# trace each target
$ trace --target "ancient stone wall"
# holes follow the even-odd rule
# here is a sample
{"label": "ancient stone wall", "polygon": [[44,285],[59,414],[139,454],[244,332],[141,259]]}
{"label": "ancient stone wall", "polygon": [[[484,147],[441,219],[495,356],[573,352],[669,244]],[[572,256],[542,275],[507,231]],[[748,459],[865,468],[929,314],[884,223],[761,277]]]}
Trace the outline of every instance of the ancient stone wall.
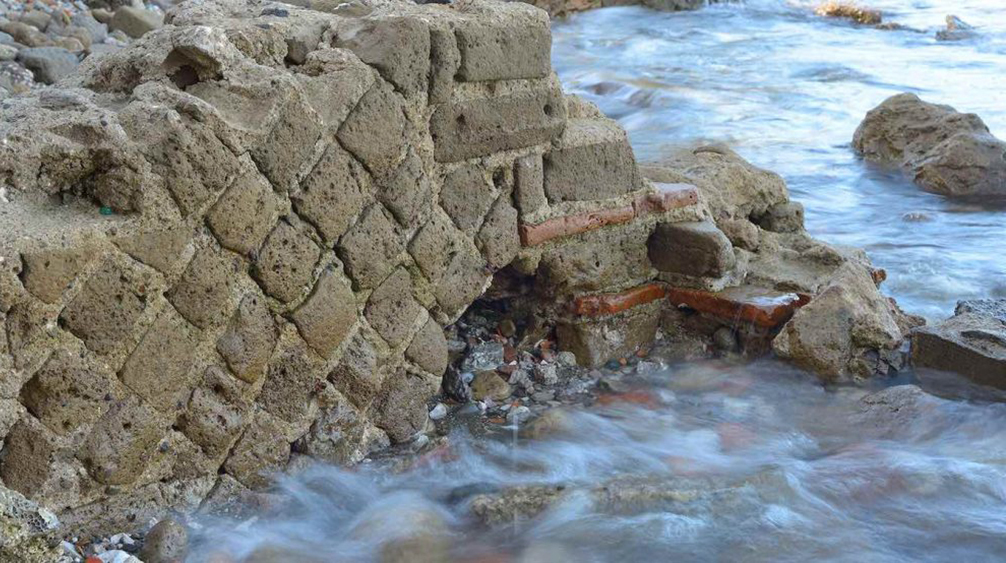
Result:
{"label": "ancient stone wall", "polygon": [[536,295],[582,363],[600,363],[653,337],[660,307],[652,295],[593,310],[588,301],[646,286],[659,274],[646,249],[652,232],[671,221],[702,221],[705,212],[692,185],[655,185],[640,176],[624,131],[587,104],[565,97],[550,67],[550,32],[547,14],[523,4],[416,5],[410,2],[299,8],[284,4],[235,1],[185,3],[168,14],[167,25],[122,51],[86,60],[78,74],[58,87],[3,101],[0,233],[0,370],[0,477],[4,485],[54,508],[69,526],[97,527],[144,519],[151,507],[191,509],[205,497],[268,484],[268,472],[282,469],[295,451],[350,464],[391,443],[406,441],[427,425],[426,400],[436,392],[449,359],[443,330],[486,290],[495,272],[508,266],[536,279]]}
{"label": "ancient stone wall", "polygon": [[[599,365],[651,342],[661,324],[668,336],[687,329],[708,337],[719,327],[748,323],[765,346],[808,296],[791,293],[773,301],[760,292],[733,295],[720,291],[756,278],[763,291],[815,292],[846,258],[802,232],[802,209],[790,203],[782,180],[717,149],[696,150],[677,166],[640,172],[624,131],[589,104],[564,94],[551,68],[548,15],[526,4],[475,1],[451,4],[312,2],[312,9],[255,0],[188,1],[169,12],[165,28],[148,33],[124,50],[85,60],[77,74],[57,87],[2,101],[0,131],[0,431],[2,484],[54,509],[70,530],[133,526],[166,509],[192,510],[204,501],[262,487],[298,453],[349,465],[390,444],[405,442],[428,426],[427,405],[449,364],[445,331],[502,273],[528,281],[527,299],[582,365]],[[837,358],[837,372],[852,360]]]}

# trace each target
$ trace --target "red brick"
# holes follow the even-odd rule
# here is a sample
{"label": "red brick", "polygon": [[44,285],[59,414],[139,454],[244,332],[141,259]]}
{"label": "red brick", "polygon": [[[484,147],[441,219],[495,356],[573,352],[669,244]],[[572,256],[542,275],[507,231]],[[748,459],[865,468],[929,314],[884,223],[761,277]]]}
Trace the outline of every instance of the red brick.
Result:
{"label": "red brick", "polygon": [[804,294],[790,293],[778,293],[759,288],[745,287],[737,287],[714,293],[699,290],[679,288],[670,288],[666,290],[668,298],[675,306],[685,305],[697,311],[736,323],[752,323],[764,328],[777,328],[789,320],[797,309],[810,301],[810,297]]}
{"label": "red brick", "polygon": [[662,298],[667,294],[663,284],[651,283],[617,293],[600,294],[583,296],[576,298],[573,303],[573,310],[575,314],[582,316],[595,317],[615,314],[629,309],[633,307],[654,301]]}
{"label": "red brick", "polygon": [[522,245],[526,247],[540,244],[555,238],[570,236],[607,226],[624,223],[649,214],[665,212],[698,203],[698,189],[688,184],[653,184],[659,189],[658,193],[641,194],[630,204],[611,209],[605,209],[549,219],[534,225],[521,224],[519,230]]}

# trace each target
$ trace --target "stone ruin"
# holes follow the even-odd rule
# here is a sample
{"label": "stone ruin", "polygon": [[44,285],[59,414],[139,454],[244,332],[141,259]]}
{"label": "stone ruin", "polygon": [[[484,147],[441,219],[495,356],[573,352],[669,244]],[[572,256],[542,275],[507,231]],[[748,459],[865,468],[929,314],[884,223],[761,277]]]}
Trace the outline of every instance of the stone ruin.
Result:
{"label": "stone ruin", "polygon": [[[803,319],[808,333],[846,339],[826,362],[804,365],[835,376],[867,375],[901,339],[889,304],[878,294],[863,256],[810,240],[780,178],[751,166],[723,148],[705,147],[651,167],[638,167],[624,131],[587,102],[565,94],[551,69],[549,18],[527,4],[478,1],[422,5],[396,0],[364,4],[314,1],[311,9],[254,0],[189,1],[170,11],[165,25],[121,51],[85,60],[77,74],[55,87],[4,101],[0,128],[0,375],[0,475],[3,485],[53,509],[69,531],[134,527],[167,510],[192,511],[206,498],[260,488],[298,452],[343,464],[356,463],[375,450],[409,440],[427,425],[427,405],[449,364],[444,330],[492,286],[515,286],[583,365],[598,365],[649,344],[659,329],[670,339],[689,334],[704,340],[723,327],[739,332],[745,346],[766,351],[784,323],[816,293],[836,295]],[[791,328],[777,351],[798,362],[814,353],[803,331]],[[829,315],[828,303],[846,303],[850,286],[870,303],[843,316]]]}

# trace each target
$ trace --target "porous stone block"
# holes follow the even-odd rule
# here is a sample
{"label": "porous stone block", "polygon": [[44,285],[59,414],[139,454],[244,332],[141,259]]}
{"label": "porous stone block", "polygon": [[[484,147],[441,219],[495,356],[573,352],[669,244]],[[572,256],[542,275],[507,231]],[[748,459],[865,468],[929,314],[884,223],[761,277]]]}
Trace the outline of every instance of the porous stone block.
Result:
{"label": "porous stone block", "polygon": [[460,62],[460,55],[454,31],[446,22],[432,21],[430,29],[430,54],[431,62],[428,97],[428,103],[432,105],[446,102],[450,100],[453,90],[455,78]]}
{"label": "porous stone block", "polygon": [[440,195],[440,205],[448,214],[460,230],[472,230],[479,225],[495,199],[495,195],[491,186],[487,179],[484,167],[473,165],[466,165],[447,174],[443,181],[443,185]]}
{"label": "porous stone block", "polygon": [[436,385],[420,376],[413,375],[403,371],[399,371],[386,380],[372,408],[372,419],[377,426],[386,432],[392,442],[399,443],[407,441],[425,427],[428,417],[426,406],[426,398],[436,392]]}
{"label": "porous stone block", "polygon": [[87,264],[93,253],[91,249],[84,247],[74,248],[44,249],[22,253],[23,268],[21,272],[21,280],[27,290],[43,301],[50,304],[58,302],[63,293]]}
{"label": "porous stone block", "polygon": [[264,298],[255,294],[249,294],[244,297],[232,318],[226,331],[221,335],[216,344],[217,350],[225,360],[228,366],[236,376],[246,382],[253,383],[263,375],[269,358],[278,340],[278,332]]}
{"label": "porous stone block", "polygon": [[533,154],[516,159],[514,168],[515,184],[514,198],[518,208],[522,214],[530,214],[542,209],[547,203],[544,191],[544,183],[543,160],[541,155]]}
{"label": "porous stone block", "polygon": [[458,251],[451,255],[442,276],[435,286],[434,293],[442,311],[450,318],[455,318],[463,312],[470,304],[482,294],[490,279],[491,275],[486,263],[472,243],[465,241],[459,245]]}
{"label": "porous stone block", "polygon": [[[361,99],[357,105],[339,128],[337,136],[340,143],[368,168],[367,169],[380,181],[393,171],[400,158],[405,142],[406,121],[403,98],[384,82],[379,80]],[[374,124],[381,124],[378,128]]]}
{"label": "porous stone block", "polygon": [[317,244],[306,234],[289,222],[281,220],[269,235],[256,260],[252,273],[267,294],[283,302],[290,302],[301,296],[312,281],[314,268],[320,257],[321,251]]}
{"label": "porous stone block", "polygon": [[544,252],[538,266],[538,281],[540,292],[553,295],[567,295],[605,290],[637,284],[650,279],[653,269],[645,245],[650,230],[642,226],[630,226],[617,229],[603,229],[584,234],[581,238]]}
{"label": "porous stone block", "polygon": [[345,263],[346,270],[357,289],[367,289],[375,287],[391,272],[404,248],[401,237],[387,211],[379,203],[368,208],[357,222],[340,241],[337,252]]}
{"label": "porous stone block", "polygon": [[407,359],[413,362],[427,372],[436,376],[442,376],[447,368],[449,357],[447,343],[442,327],[432,317],[423,326],[413,339],[405,354]]}
{"label": "porous stone block", "polygon": [[244,485],[253,489],[263,489],[272,483],[271,474],[282,469],[289,460],[291,448],[284,425],[266,412],[256,411],[253,419],[235,446],[223,467],[227,472]]}
{"label": "porous stone block", "polygon": [[217,202],[207,216],[207,223],[222,246],[240,254],[247,254],[258,249],[278,218],[279,206],[271,185],[256,172],[250,171],[239,177]]}
{"label": "porous stone block", "polygon": [[520,249],[520,242],[518,234],[518,212],[508,203],[508,198],[504,196],[497,200],[486,217],[477,237],[477,241],[483,253],[491,268],[499,270],[509,264],[516,256]]}
{"label": "porous stone block", "polygon": [[328,357],[347,336],[355,324],[357,311],[356,299],[348,281],[338,271],[326,270],[320,277],[312,293],[298,309],[292,314],[292,318],[304,340],[322,357]]}
{"label": "porous stone block", "polygon": [[312,153],[322,131],[321,120],[297,89],[293,91],[265,139],[249,152],[262,172],[276,189],[282,192],[290,192],[296,185],[301,168]]}
{"label": "porous stone block", "polygon": [[545,77],[550,73],[551,35],[547,13],[521,5],[507,5],[498,17],[460,20],[456,25],[457,42],[461,57],[457,75],[459,80],[472,82]]}
{"label": "porous stone block", "polygon": [[339,23],[332,46],[350,49],[364,62],[377,69],[381,76],[405,96],[410,96],[427,91],[428,76],[430,71],[430,30],[425,22],[417,18],[402,16],[385,16],[372,18],[348,19]]}
{"label": "porous stone block", "polygon": [[177,410],[184,406],[185,399],[191,389],[190,368],[194,359],[194,351],[199,342],[199,330],[192,326],[170,307],[166,307],[145,334],[120,371],[120,377],[123,383],[156,408],[163,411]]}
{"label": "porous stone block", "polygon": [[179,427],[183,434],[205,451],[208,456],[215,458],[226,453],[235,442],[246,425],[251,405],[245,396],[247,389],[243,383],[216,366],[210,366],[205,370],[202,381],[195,389],[189,399],[186,410],[179,419]]}
{"label": "porous stone block", "polygon": [[106,411],[114,393],[111,375],[100,367],[91,364],[65,350],[55,350],[43,366],[32,377],[21,390],[20,400],[31,413],[56,434],[65,435],[94,422]]}
{"label": "porous stone block", "polygon": [[560,349],[574,353],[579,365],[587,367],[601,366],[609,360],[622,358],[634,354],[639,348],[650,345],[654,340],[660,317],[660,301],[655,301],[637,306],[615,315],[590,319],[582,318],[560,322],[556,327],[557,342]]}
{"label": "porous stone block", "polygon": [[127,485],[133,483],[143,473],[160,441],[167,433],[170,419],[161,415],[134,395],[113,403],[108,411],[96,424],[77,454],[92,478],[105,485]]}
{"label": "porous stone block", "polygon": [[399,268],[382,283],[371,295],[365,310],[365,316],[370,324],[392,347],[396,347],[404,342],[422,309],[413,295],[413,287],[411,278],[407,270]]}
{"label": "porous stone block", "polygon": [[317,228],[327,244],[342,236],[362,210],[368,201],[367,193],[363,183],[363,177],[366,173],[353,157],[336,143],[331,143],[316,166],[303,180],[298,191],[291,198],[295,209],[299,215]]}
{"label": "porous stone block", "polygon": [[181,258],[192,237],[191,229],[184,224],[179,224],[170,226],[144,228],[138,232],[115,240],[115,245],[135,259],[163,273],[171,272]]}
{"label": "porous stone block", "polygon": [[380,363],[380,357],[375,347],[361,331],[356,334],[346,348],[345,352],[334,369],[328,374],[327,378],[333,385],[339,391],[358,407],[365,408],[371,401],[380,389],[383,379],[382,375],[379,371]]}
{"label": "porous stone block", "polygon": [[430,130],[435,143],[435,159],[441,162],[453,162],[488,155],[502,151],[526,147],[550,142],[561,134],[566,124],[565,104],[558,83],[549,80],[534,88],[488,97],[459,100],[439,106],[435,111],[430,122]]}
{"label": "porous stone block", "polygon": [[569,121],[555,148],[544,156],[544,189],[549,201],[555,203],[566,201],[584,201],[611,198],[623,195],[641,187],[641,180],[626,133],[613,121],[606,119],[576,119]]}
{"label": "porous stone block", "polygon": [[279,419],[295,424],[308,423],[316,407],[315,397],[324,381],[323,362],[321,358],[311,352],[306,343],[297,334],[288,332],[281,339],[279,348],[269,364],[268,373],[258,400],[263,409]]}
{"label": "porous stone block", "polygon": [[663,272],[695,277],[720,278],[735,266],[736,260],[732,245],[727,237],[710,221],[697,222],[659,223],[647,243],[649,257],[655,267]]}
{"label": "porous stone block", "polygon": [[133,268],[109,260],[88,279],[82,291],[62,312],[59,317],[62,325],[83,341],[89,349],[99,354],[107,354],[113,351],[118,344],[132,334],[135,324],[147,306],[147,276]]}
{"label": "porous stone block", "polygon": [[335,404],[325,409],[311,426],[309,432],[294,444],[295,451],[319,460],[342,466],[356,464],[363,460],[371,453],[390,446],[390,441],[385,432],[375,427],[345,398],[339,397]]}
{"label": "porous stone block", "polygon": [[424,223],[428,218],[433,196],[431,184],[428,176],[424,173],[422,159],[410,148],[405,159],[393,176],[389,179],[378,193],[378,198],[388,209],[403,227],[412,228]]}
{"label": "porous stone block", "polygon": [[24,418],[11,428],[10,432],[5,436],[3,449],[0,453],[0,478],[6,486],[18,491],[29,497],[35,497],[53,471],[53,464],[57,449],[54,436],[41,424],[29,418]]}
{"label": "porous stone block", "polygon": [[428,222],[419,230],[408,246],[409,253],[429,280],[436,282],[440,280],[447,268],[452,256],[457,250],[462,235],[453,224],[451,219],[445,213],[435,211]]}
{"label": "porous stone block", "polygon": [[955,316],[938,324],[917,328],[912,334],[912,363],[918,368],[925,368],[958,373],[978,384],[1006,390],[1006,322],[1001,304],[998,313],[990,308],[963,307],[959,304]]}
{"label": "porous stone block", "polygon": [[183,214],[188,215],[199,211],[209,199],[230,186],[240,170],[238,159],[230,149],[219,139],[208,125],[201,124],[172,110],[161,108],[157,112],[144,112],[134,120],[123,124],[130,136],[143,144],[141,151],[155,174],[159,175]]}
{"label": "porous stone block", "polygon": [[221,323],[226,320],[232,308],[235,285],[244,269],[242,261],[236,256],[227,251],[210,248],[204,248],[196,253],[179,280],[165,295],[178,312],[196,327],[205,328]]}

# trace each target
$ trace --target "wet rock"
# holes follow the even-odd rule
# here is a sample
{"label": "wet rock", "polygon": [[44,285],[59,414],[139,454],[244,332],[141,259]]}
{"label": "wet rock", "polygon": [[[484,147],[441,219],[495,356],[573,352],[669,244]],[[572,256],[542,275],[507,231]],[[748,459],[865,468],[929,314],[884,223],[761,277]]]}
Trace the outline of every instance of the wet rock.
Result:
{"label": "wet rock", "polygon": [[926,393],[916,385],[898,385],[867,395],[860,400],[860,408],[857,414],[857,421],[867,427],[878,430],[886,434],[896,434],[907,428],[911,428],[923,421],[932,418],[938,409],[940,400]]}
{"label": "wet rock", "polygon": [[77,55],[61,47],[38,47],[22,49],[18,54],[17,59],[22,65],[33,73],[36,81],[46,84],[53,84],[62,78],[69,75],[75,70],[79,63]]}
{"label": "wet rock", "polygon": [[497,494],[485,494],[474,497],[471,502],[471,510],[484,524],[492,527],[507,524],[511,524],[516,520],[529,520],[539,515],[551,506],[565,494],[566,490],[565,486],[559,485],[544,486],[524,486],[509,488]]}
{"label": "wet rock", "polygon": [[885,297],[881,296],[866,267],[850,263],[839,269],[829,285],[808,304],[797,311],[774,340],[772,346],[777,354],[827,380],[842,380],[872,376],[876,368],[876,358],[898,348],[903,338],[902,330],[898,322],[898,312]]}
{"label": "wet rock", "polygon": [[472,397],[476,400],[484,400],[488,398],[498,402],[506,400],[511,395],[511,389],[509,384],[494,371],[478,371],[471,383],[471,387]]}
{"label": "wet rock", "polygon": [[737,350],[738,346],[737,336],[733,330],[727,327],[721,327],[713,333],[713,342],[717,349],[726,352],[732,352]]}
{"label": "wet rock", "polygon": [[550,408],[534,419],[521,429],[521,436],[531,439],[543,439],[556,436],[569,431],[573,429],[573,424],[571,418],[570,413],[562,408]]}
{"label": "wet rock", "polygon": [[476,345],[472,348],[465,359],[462,364],[462,370],[474,372],[484,370],[494,370],[500,365],[504,363],[504,348],[502,343],[498,342],[485,342]]}
{"label": "wet rock", "polygon": [[882,23],[882,15],[879,10],[871,9],[846,0],[828,0],[818,7],[815,11],[818,16],[848,19],[857,23],[874,25]]}
{"label": "wet rock", "polygon": [[946,18],[946,28],[941,30],[937,31],[936,36],[937,40],[944,41],[957,41],[971,39],[977,36],[978,34],[974,27],[968,24],[956,16],[949,14]]}
{"label": "wet rock", "polygon": [[1006,390],[1006,300],[994,300],[959,301],[954,317],[935,325],[918,328],[912,333],[912,363],[919,368],[927,368],[958,373],[978,384]]}
{"label": "wet rock", "polygon": [[506,420],[509,425],[519,425],[527,421],[532,415],[530,408],[522,405],[511,409],[507,413]]}
{"label": "wet rock", "polygon": [[166,518],[154,525],[146,534],[143,546],[138,555],[144,563],[178,563],[184,561],[188,551],[188,533],[185,527],[172,518]]}
{"label": "wet rock", "polygon": [[109,23],[109,27],[113,30],[120,31],[133,38],[138,38],[149,32],[160,28],[163,24],[163,17],[160,13],[144,9],[131,6],[123,6],[115,10],[114,15]]}
{"label": "wet rock", "polygon": [[446,405],[442,403],[438,403],[434,408],[430,410],[429,416],[432,421],[440,420],[446,417],[448,412]]}
{"label": "wet rock", "polygon": [[27,92],[34,82],[34,77],[33,73],[19,64],[10,61],[0,62],[0,88],[8,92],[17,93],[22,93]]}
{"label": "wet rock", "polygon": [[557,362],[562,365],[571,367],[577,365],[577,360],[576,356],[573,352],[567,351],[560,351],[556,356]]}
{"label": "wet rock", "polygon": [[555,385],[558,381],[558,376],[557,365],[550,363],[543,362],[536,365],[534,369],[534,379],[539,383],[546,385]]}
{"label": "wet rock", "polygon": [[8,45],[0,44],[0,61],[11,61],[15,59],[18,53],[18,48]]}
{"label": "wet rock", "polygon": [[923,190],[951,197],[983,196],[1006,197],[1006,144],[992,135],[987,127],[978,115],[960,113],[950,106],[928,103],[911,94],[899,94],[888,99],[869,112],[857,129],[853,141],[854,149],[868,160],[899,166]]}
{"label": "wet rock", "polygon": [[660,223],[654,231],[647,244],[649,257],[655,267],[662,272],[692,277],[701,277],[718,278],[724,276],[735,264],[735,257],[731,243],[724,233],[711,221],[698,222]]}
{"label": "wet rock", "polygon": [[468,382],[464,376],[468,372],[461,372],[452,366],[449,366],[442,379],[441,387],[445,395],[449,398],[462,403],[467,402],[472,399],[472,391],[469,386]]}

